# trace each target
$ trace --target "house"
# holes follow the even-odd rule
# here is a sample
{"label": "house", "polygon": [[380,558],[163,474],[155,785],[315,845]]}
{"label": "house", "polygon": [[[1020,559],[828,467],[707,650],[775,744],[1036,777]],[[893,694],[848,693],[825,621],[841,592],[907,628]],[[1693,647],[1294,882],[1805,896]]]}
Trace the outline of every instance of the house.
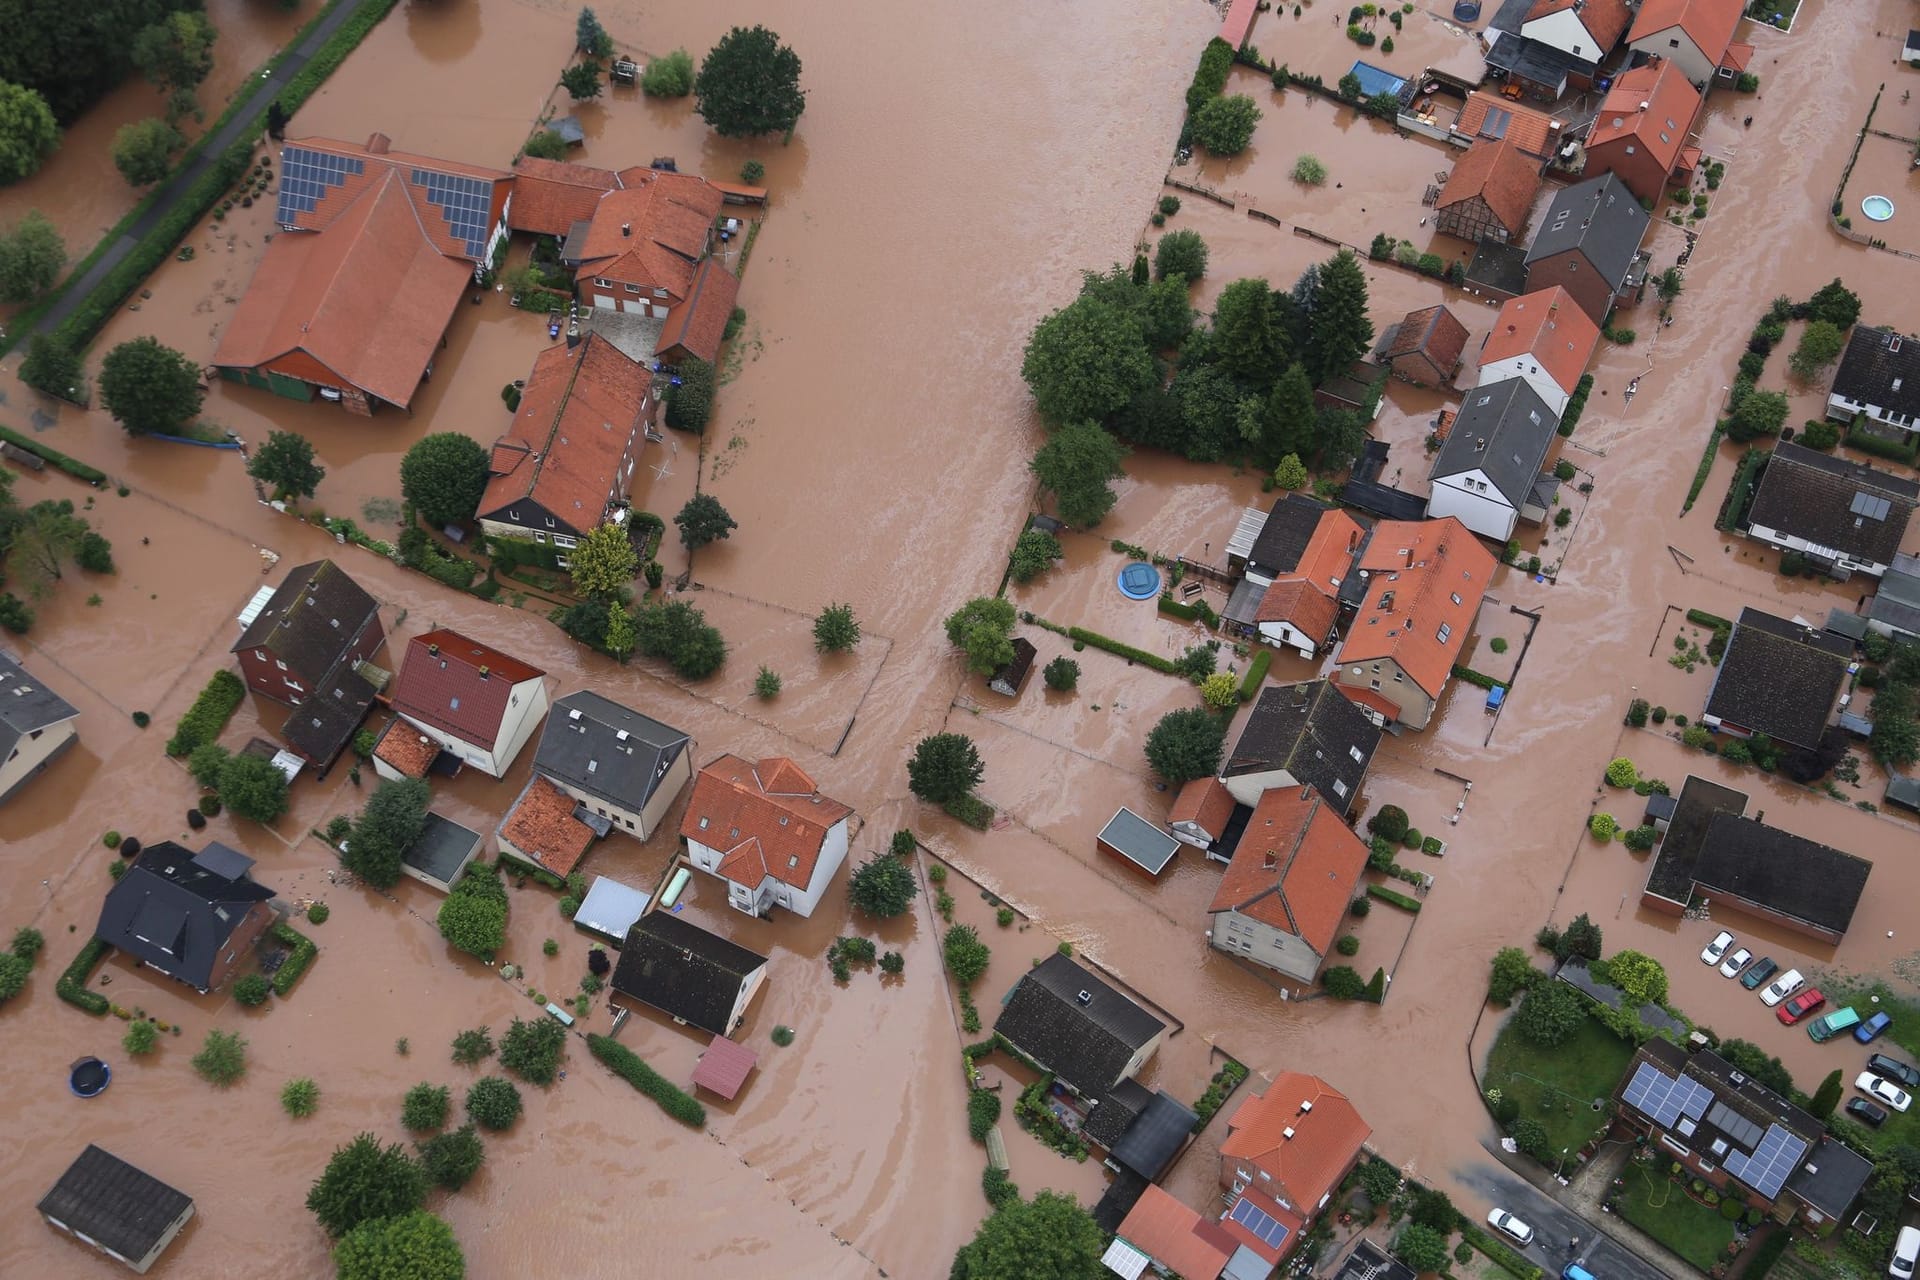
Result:
{"label": "house", "polygon": [[471,862],[481,851],[483,840],[481,833],[435,813],[428,812],[419,834],[402,853],[400,871],[442,893],[449,893]]}
{"label": "house", "polygon": [[1905,40],[1900,60],[1908,66],[1920,65],[1920,30],[1910,29]]}
{"label": "house", "polygon": [[223,332],[210,363],[223,378],[304,402],[320,397],[367,417],[382,403],[407,409],[444,341],[456,306],[506,237],[512,174],[395,151],[386,135],[375,133],[363,147],[318,137],[289,142],[281,149],[276,234]]}
{"label": "house", "polygon": [[1312,786],[1342,815],[1349,811],[1379,743],[1381,730],[1362,710],[1323,679],[1263,687],[1222,767],[1221,780],[1237,804],[1252,809],[1270,789]]}
{"label": "house", "polygon": [[1096,1102],[1123,1081],[1131,1080],[1157,1049],[1166,1032],[1165,1024],[1066,955],[1053,954],[1022,975],[1004,1001],[994,1032],[1077,1096]]}
{"label": "house", "polygon": [[1829,1234],[1849,1210],[1875,1169],[1872,1162],[1827,1135],[1824,1123],[1747,1075],[1706,1047],[1688,1049],[1656,1036],[1643,1043],[1630,1061],[1617,1092],[1616,1124],[1630,1133],[1644,1135],[1663,1159],[1673,1158],[1724,1196],[1766,1213],[1783,1226],[1798,1221],[1817,1234]]}
{"label": "house", "polygon": [[1468,339],[1468,330],[1445,305],[1437,305],[1409,312],[1398,324],[1389,327],[1383,335],[1373,357],[1374,361],[1388,367],[1394,376],[1419,386],[1436,387],[1449,384],[1462,363],[1462,353]]}
{"label": "house", "polygon": [[255,694],[298,709],[286,719],[282,735],[292,750],[324,773],[356,733],[387,675],[367,665],[385,640],[376,600],[334,561],[320,560],[294,567],[270,595],[257,597],[241,615],[242,634],[229,651],[236,656],[245,685]]}
{"label": "house", "polygon": [[402,718],[394,717],[382,730],[377,739],[372,759],[377,776],[389,780],[424,779],[436,771],[452,776],[461,767],[457,758],[442,751],[439,743]]}
{"label": "house", "polygon": [[1138,1280],[1150,1267],[1157,1276],[1176,1275],[1186,1280],[1218,1280],[1238,1244],[1219,1227],[1157,1186],[1149,1184],[1122,1223],[1102,1260],[1109,1271],[1128,1280]]}
{"label": "house", "polygon": [[1274,503],[1246,554],[1244,572],[1248,579],[1264,585],[1296,567],[1318,527],[1320,519],[1330,508],[1325,504],[1303,494],[1295,492],[1287,494]]}
{"label": "house", "polygon": [[192,1198],[95,1145],[89,1144],[38,1203],[38,1211],[51,1226],[80,1240],[140,1274],[146,1274],[194,1214],[195,1208]]}
{"label": "house", "polygon": [[1626,31],[1633,15],[1627,0],[1534,0],[1520,28],[1520,37],[1564,54],[1573,61],[1569,79],[1576,88],[1590,88],[1597,75],[1598,65],[1608,57]]}
{"label": "house", "polygon": [[756,917],[778,906],[803,917],[811,915],[848,853],[851,808],[820,793],[813,779],[791,759],[772,756],[753,761],[724,754],[699,771],[680,829],[694,867],[727,881],[730,906]]}
{"label": "house", "polygon": [[590,218],[571,227],[561,250],[561,260],[577,272],[577,285],[593,307],[666,319],[673,308],[690,299],[698,266],[711,247],[714,224],[725,198],[721,192],[697,176],[636,167],[619,171],[617,187],[602,194]]}
{"label": "house", "polygon": [[1169,814],[1169,827],[1175,839],[1203,850],[1218,861],[1228,861],[1251,815],[1251,808],[1238,802],[1224,780],[1212,777],[1193,780],[1186,784],[1177,796]]}
{"label": "house", "polygon": [[[1246,1098],[1230,1117],[1228,1136],[1221,1142],[1219,1183],[1233,1205],[1246,1198],[1269,1218],[1288,1226],[1294,1239],[1325,1208],[1347,1173],[1355,1167],[1372,1132],[1347,1097],[1314,1075],[1283,1070],[1264,1094]],[[1231,1213],[1221,1223],[1242,1243],[1250,1244],[1273,1264],[1279,1261],[1279,1250],[1245,1229],[1255,1223],[1234,1219]]]}
{"label": "house", "polygon": [[1333,373],[1314,388],[1315,407],[1351,411],[1367,422],[1372,422],[1378,417],[1384,398],[1384,383],[1388,372],[1383,368],[1365,361],[1355,361],[1345,373]]}
{"label": "house", "polygon": [[656,1008],[678,1023],[690,1025],[717,1036],[730,1036],[743,1020],[745,1012],[766,978],[767,958],[697,926],[670,912],[652,911],[641,917],[628,932],[610,982],[613,992]]}
{"label": "house", "polygon": [[1352,1252],[1347,1255],[1340,1268],[1331,1275],[1330,1280],[1418,1280],[1418,1274],[1410,1267],[1387,1254],[1374,1242],[1363,1237],[1356,1242]]}
{"label": "house", "polygon": [[1557,286],[1511,299],[1503,305],[1478,354],[1476,384],[1486,386],[1512,378],[1523,379],[1557,419],[1562,415],[1599,343],[1600,329],[1564,289]]}
{"label": "house", "polygon": [[1634,54],[1667,59],[1680,69],[1692,85],[1703,91],[1717,77],[1731,81],[1747,68],[1754,47],[1733,41],[1745,9],[1743,0],[1643,0],[1627,36],[1629,48]]}
{"label": "house", "polygon": [[1556,194],[1525,257],[1527,291],[1538,291],[1560,284],[1597,325],[1604,325],[1615,306],[1634,306],[1645,288],[1646,260],[1638,249],[1652,219],[1616,173],[1608,173],[1562,189]]}
{"label": "house", "polygon": [[0,650],[0,805],[77,743],[78,710],[30,674],[9,654]]}
{"label": "house", "polygon": [[547,711],[549,703],[543,671],[445,628],[420,635],[410,641],[392,699],[392,709],[462,762],[497,778],[503,776]]}
{"label": "house", "polygon": [[1889,779],[1884,791],[1883,799],[1887,805],[1905,810],[1909,812],[1920,813],[1920,779],[1903,775],[1892,775]]}
{"label": "house", "polygon": [[1898,443],[1906,443],[1920,426],[1920,343],[1891,329],[1856,324],[1841,359],[1828,396],[1826,418],[1849,423],[1859,416],[1894,431],[1886,434]]}
{"label": "house", "polygon": [[612,829],[606,819],[596,819],[583,803],[538,772],[530,776],[495,832],[502,854],[563,878],[573,874],[595,840]]}
{"label": "house", "polygon": [[1911,640],[1920,639],[1920,557],[1896,553],[1886,572],[1881,575],[1877,589],[1869,603],[1867,617],[1869,631],[1880,635]]}
{"label": "house", "polygon": [[1220,950],[1304,983],[1313,981],[1333,946],[1368,860],[1368,847],[1343,820],[1341,809],[1328,803],[1310,787],[1268,790],[1255,808],[1209,908],[1209,944]]}
{"label": "house", "polygon": [[624,524],[628,494],[652,413],[651,374],[602,335],[593,332],[577,345],[551,345],[536,358],[509,431],[495,442],[490,453],[487,483],[475,515],[483,531],[490,536],[527,539],[561,549],[558,566],[566,567],[565,550],[609,519]]}
{"label": "house", "polygon": [[[1556,481],[1543,469],[1557,434],[1559,415],[1535,388],[1536,381],[1549,381],[1544,372],[1530,377],[1510,376],[1495,382],[1483,382],[1471,391],[1434,460],[1427,514],[1434,519],[1453,517],[1474,532],[1497,542],[1510,540],[1519,521],[1542,522],[1552,504]],[[1520,362],[1531,368],[1531,361],[1522,355]],[[1505,340],[1495,350],[1506,350]]]}
{"label": "house", "polygon": [[1550,161],[1558,148],[1561,123],[1548,114],[1526,107],[1515,101],[1484,90],[1474,90],[1468,94],[1456,120],[1448,131],[1457,138],[1505,140],[1516,145],[1522,153],[1544,163]]}
{"label": "house", "polygon": [[1013,651],[1013,657],[993,675],[987,686],[994,692],[1010,698],[1018,697],[1030,673],[1037,655],[1037,648],[1025,637],[1014,637],[1011,642]]}
{"label": "house", "polygon": [[1852,643],[1826,631],[1747,607],[1734,623],[1701,720],[1709,728],[1744,738],[1763,733],[1776,742],[1810,751],[1815,750],[1830,721],[1837,696],[1847,678]]}
{"label": "house", "polygon": [[1115,813],[1096,838],[1096,846],[1099,851],[1153,877],[1157,877],[1176,857],[1181,842],[1153,823],[1123,806]]}
{"label": "house", "polygon": [[1497,562],[1459,520],[1448,518],[1418,522],[1381,522],[1359,567],[1368,577],[1367,594],[1338,653],[1339,670],[1330,676],[1337,688],[1383,728],[1395,723],[1416,731],[1425,728],[1460,656]]}
{"label": "house", "polygon": [[508,210],[509,230],[564,239],[578,223],[591,220],[602,196],[620,186],[619,177],[614,171],[589,165],[523,156],[513,164],[514,176],[512,200]]}
{"label": "house", "polygon": [[[1196,1112],[1162,1089],[1155,1092],[1126,1126],[1120,1138],[1109,1146],[1108,1166],[1119,1172],[1131,1173],[1153,1184],[1165,1174],[1200,1126],[1200,1118]],[[1118,1088],[1138,1089],[1137,1081],[1124,1081]]]}
{"label": "house", "polygon": [[168,840],[145,848],[107,892],[94,937],[163,974],[203,993],[222,987],[273,921],[272,890],[250,878],[253,860],[216,841],[196,854]]}
{"label": "house", "polygon": [[1748,535],[1781,551],[1797,551],[1843,581],[1855,572],[1880,578],[1893,566],[1920,494],[1920,483],[1861,463],[1815,451],[1791,442],[1781,442],[1775,447],[1760,480],[1748,513]]}
{"label": "house", "polygon": [[718,258],[709,256],[698,266],[684,300],[671,307],[656,345],[656,356],[668,366],[678,366],[690,358],[697,358],[711,364],[716,363],[737,299],[740,282]]}
{"label": "house", "polygon": [[693,745],[689,735],[587,689],[560,697],[550,712],[534,757],[533,771],[601,818],[641,840],[649,839],[665,818],[668,809],[691,780]]}
{"label": "house", "polygon": [[1354,561],[1367,541],[1367,532],[1352,516],[1341,510],[1324,511],[1293,569],[1274,578],[1253,615],[1257,638],[1272,646],[1296,649],[1303,657],[1312,658],[1333,640],[1341,612],[1342,586],[1348,582]]}
{"label": "house", "polygon": [[1500,243],[1519,240],[1541,184],[1540,161],[1506,139],[1476,139],[1456,163],[1437,199],[1435,221],[1438,232],[1476,243],[1486,238]]}
{"label": "house", "polygon": [[1658,203],[1670,182],[1689,183],[1700,158],[1700,148],[1687,142],[1702,104],[1701,95],[1677,63],[1657,58],[1622,73],[1607,94],[1587,138],[1585,175],[1615,174],[1637,198]]}

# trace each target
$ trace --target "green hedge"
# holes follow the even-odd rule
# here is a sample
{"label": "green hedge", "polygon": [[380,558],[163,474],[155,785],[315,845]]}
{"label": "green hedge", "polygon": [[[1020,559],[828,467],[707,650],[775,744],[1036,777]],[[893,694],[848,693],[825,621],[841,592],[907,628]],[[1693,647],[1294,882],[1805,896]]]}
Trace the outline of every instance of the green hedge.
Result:
{"label": "green hedge", "polygon": [[1233,46],[1217,35],[1205,46],[1186,96],[1186,103],[1189,113],[1196,112],[1210,100],[1223,94],[1236,54]]}
{"label": "green hedge", "polygon": [[1789,1246],[1791,1239],[1790,1233],[1784,1229],[1777,1229],[1753,1251],[1743,1272],[1743,1280],[1764,1280]]}
{"label": "green hedge", "polygon": [[223,668],[215,672],[180,722],[174,734],[165,747],[166,754],[173,757],[185,757],[199,746],[216,740],[230,718],[244,699],[245,689],[238,676],[229,669]]}
{"label": "green hedge", "polygon": [[587,1043],[591,1053],[634,1088],[654,1101],[671,1117],[693,1127],[704,1127],[706,1115],[703,1105],[657,1073],[636,1054],[608,1036],[587,1035]]}
{"label": "green hedge", "polygon": [[1860,431],[1849,428],[1846,433],[1845,443],[1849,448],[1875,456],[1912,465],[1920,455],[1920,439],[1916,439],[1905,445],[1898,444],[1875,437]]}
{"label": "green hedge", "polygon": [[97,1016],[109,1012],[109,1002],[103,995],[85,988],[92,972],[110,950],[108,944],[94,937],[87,942],[56,982],[56,994],[64,1001]]}
{"label": "green hedge", "polygon": [[518,873],[530,876],[549,888],[561,891],[566,890],[568,886],[563,878],[550,871],[524,859],[511,855],[503,849],[498,856],[498,863],[502,869],[510,874]]}
{"label": "green hedge", "polygon": [[1716,527],[1724,531],[1737,530],[1748,509],[1756,489],[1760,473],[1771,459],[1771,452],[1749,448],[1743,456],[1730,484],[1727,496],[1716,519]]}
{"label": "green hedge", "polygon": [[1685,615],[1688,621],[1696,625],[1712,630],[1731,629],[1732,623],[1728,620],[1698,609],[1688,609]]}
{"label": "green hedge", "polygon": [[1463,666],[1457,665],[1452,668],[1452,676],[1465,682],[1487,690],[1510,687],[1506,683]]}
{"label": "green hedge", "polygon": [[1588,373],[1582,375],[1563,412],[1557,429],[1559,436],[1566,437],[1573,433],[1581,417],[1594,383],[1593,375]]}
{"label": "green hedge", "polygon": [[56,450],[31,437],[0,425],[0,439],[25,451],[41,457],[61,471],[96,486],[102,484],[107,478],[104,472]]}
{"label": "green hedge", "polygon": [[987,830],[995,815],[994,807],[970,793],[956,799],[944,803],[942,808],[951,816],[973,828],[983,831]]}
{"label": "green hedge", "polygon": [[1422,905],[1420,901],[1381,885],[1369,885],[1366,891],[1368,896],[1376,898],[1415,913],[1420,912]]}
{"label": "green hedge", "polygon": [[[1529,1262],[1523,1257],[1474,1223],[1469,1221],[1459,1229],[1464,1241],[1473,1248],[1520,1280],[1541,1280],[1544,1273],[1542,1268]],[[1781,1237],[1785,1238],[1786,1232],[1780,1232]]]}
{"label": "green hedge", "polygon": [[273,976],[272,983],[275,994],[287,996],[317,954],[317,945],[284,922],[279,922],[270,931],[273,938],[292,947],[290,953]]}
{"label": "green hedge", "polygon": [[1076,626],[1067,628],[1066,633],[1069,637],[1091,646],[1114,654],[1168,674],[1178,674],[1178,669],[1172,661],[1130,646],[1106,636]]}
{"label": "green hedge", "polygon": [[1255,697],[1270,668],[1273,658],[1273,650],[1263,647],[1256,652],[1242,681],[1239,692],[1240,701],[1249,701]]}
{"label": "green hedge", "polygon": [[1211,627],[1217,625],[1218,616],[1203,598],[1191,605],[1176,600],[1170,592],[1163,592],[1159,598],[1158,608],[1160,612],[1188,621],[1200,621]]}
{"label": "green hedge", "polygon": [[1717,422],[1710,435],[1683,506],[1683,513],[1691,508],[1704,487],[1717,453],[1717,448],[1725,432],[1724,422]]}

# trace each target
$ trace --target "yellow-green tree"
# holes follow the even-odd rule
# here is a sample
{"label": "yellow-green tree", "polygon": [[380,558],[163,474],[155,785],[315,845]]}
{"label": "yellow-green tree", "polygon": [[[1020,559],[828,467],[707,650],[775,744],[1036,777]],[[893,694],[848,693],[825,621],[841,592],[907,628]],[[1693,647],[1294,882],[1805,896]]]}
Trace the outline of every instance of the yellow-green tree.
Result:
{"label": "yellow-green tree", "polygon": [[569,553],[569,570],[575,591],[583,597],[598,600],[612,599],[630,587],[640,570],[640,561],[623,526],[609,523],[591,530]]}

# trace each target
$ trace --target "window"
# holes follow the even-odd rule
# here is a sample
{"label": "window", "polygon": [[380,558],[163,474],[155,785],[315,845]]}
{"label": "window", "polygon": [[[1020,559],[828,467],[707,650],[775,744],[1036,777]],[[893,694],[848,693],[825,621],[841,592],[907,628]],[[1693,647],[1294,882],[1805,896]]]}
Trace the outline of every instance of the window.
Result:
{"label": "window", "polygon": [[263,650],[256,649],[254,652],[255,659],[263,662],[267,660],[267,653]]}
{"label": "window", "polygon": [[1370,689],[1377,691],[1381,689],[1382,685],[1380,680],[1376,678],[1370,681]]}
{"label": "window", "polygon": [[508,514],[510,519],[517,520],[521,517],[517,508],[510,508]]}
{"label": "window", "polygon": [[284,672],[288,670],[287,664],[283,661],[276,660],[275,664],[278,670]]}
{"label": "window", "polygon": [[553,517],[549,516],[545,518],[544,522],[547,528],[551,529],[555,527],[555,521]]}
{"label": "window", "polygon": [[707,829],[710,821],[708,817],[703,816],[698,819],[698,828],[703,831]]}
{"label": "window", "polygon": [[1462,597],[1456,592],[1450,594],[1450,599],[1453,604],[1457,606],[1463,603]]}
{"label": "window", "polygon": [[1396,671],[1393,678],[1395,683],[1404,683],[1404,672]]}
{"label": "window", "polygon": [[1451,628],[1450,624],[1443,623],[1438,627],[1437,636],[1438,641],[1443,644],[1449,641],[1451,633]]}
{"label": "window", "polygon": [[1344,781],[1336,779],[1332,784],[1336,795],[1342,799],[1346,799],[1348,792],[1348,788]]}
{"label": "window", "polygon": [[536,531],[533,534],[533,539],[537,544],[544,544],[546,541],[546,534]]}
{"label": "window", "polygon": [[1678,38],[1671,38],[1669,41],[1669,48],[1679,48],[1680,42]]}
{"label": "window", "polygon": [[667,289],[662,288],[656,288],[653,292],[653,297],[663,299],[669,296]]}
{"label": "window", "polygon": [[577,545],[577,539],[566,535],[560,535],[556,533],[553,538],[553,542],[555,546],[571,548]]}
{"label": "window", "polygon": [[1354,761],[1358,763],[1364,763],[1365,756],[1356,745],[1355,747],[1350,747],[1349,752]]}
{"label": "window", "polygon": [[625,287],[626,293],[634,295],[638,295],[642,292],[639,285],[629,283]]}
{"label": "window", "polygon": [[593,281],[595,286],[603,288],[613,288],[613,283],[610,279],[596,277]]}
{"label": "window", "polygon": [[1626,155],[1631,156],[1636,154],[1636,148],[1629,143],[1624,149]]}

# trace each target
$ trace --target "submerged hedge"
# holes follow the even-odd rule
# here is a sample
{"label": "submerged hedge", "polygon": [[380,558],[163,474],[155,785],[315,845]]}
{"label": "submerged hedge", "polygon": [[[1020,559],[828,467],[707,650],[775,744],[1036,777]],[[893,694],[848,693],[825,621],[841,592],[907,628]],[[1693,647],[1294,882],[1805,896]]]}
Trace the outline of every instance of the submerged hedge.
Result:
{"label": "submerged hedge", "polygon": [[166,754],[173,757],[183,757],[190,754],[196,747],[216,740],[230,718],[244,699],[245,689],[238,676],[229,669],[223,668],[215,672],[180,722],[175,733],[165,746]]}
{"label": "submerged hedge", "polygon": [[289,945],[293,949],[273,976],[272,983],[275,994],[285,997],[317,955],[317,945],[284,922],[279,922],[270,932],[276,940]]}
{"label": "submerged hedge", "polygon": [[587,1035],[589,1051],[605,1065],[640,1092],[653,1100],[671,1117],[693,1127],[704,1127],[706,1114],[702,1104],[657,1073],[636,1054],[610,1037],[598,1035]]}
{"label": "submerged hedge", "polygon": [[93,970],[110,950],[109,945],[97,938],[88,941],[56,982],[56,994],[64,1001],[96,1016],[108,1013],[109,1003],[104,996],[85,987]]}

